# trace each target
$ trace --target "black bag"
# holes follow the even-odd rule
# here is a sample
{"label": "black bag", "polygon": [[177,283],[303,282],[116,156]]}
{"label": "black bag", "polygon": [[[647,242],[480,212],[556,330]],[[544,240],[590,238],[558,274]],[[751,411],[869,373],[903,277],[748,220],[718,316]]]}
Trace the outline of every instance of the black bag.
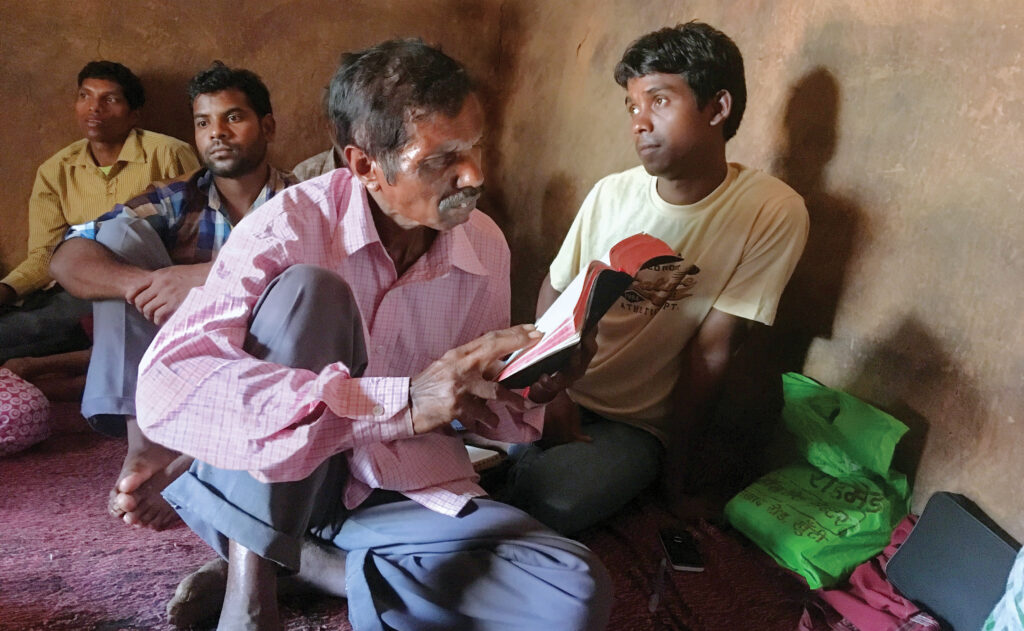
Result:
{"label": "black bag", "polygon": [[931,497],[913,530],[887,564],[886,572],[890,583],[902,594],[933,615],[944,627],[956,631],[978,631],[1005,590],[1007,578],[1020,545],[1004,532],[975,505],[962,495],[939,491]]}

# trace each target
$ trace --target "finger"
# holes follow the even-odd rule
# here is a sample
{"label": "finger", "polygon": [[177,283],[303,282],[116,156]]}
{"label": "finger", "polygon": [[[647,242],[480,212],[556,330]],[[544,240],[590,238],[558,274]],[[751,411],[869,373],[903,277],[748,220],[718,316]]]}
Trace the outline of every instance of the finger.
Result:
{"label": "finger", "polygon": [[150,321],[155,322],[156,313],[167,305],[167,301],[165,297],[159,295],[147,303],[143,311],[144,316]]}
{"label": "finger", "polygon": [[131,301],[139,312],[143,312],[145,308],[158,294],[150,286],[137,293]]}
{"label": "finger", "polygon": [[146,277],[144,281],[140,283],[126,292],[125,297],[127,301],[134,304],[139,294],[149,288],[152,283],[152,275]]}
{"label": "finger", "polygon": [[152,322],[158,326],[162,326],[168,317],[167,312],[168,312],[167,305],[165,305],[153,313]]}
{"label": "finger", "polygon": [[533,384],[529,388],[529,398],[536,403],[548,403],[568,387],[568,381],[562,373],[557,373],[553,375],[544,374]]}
{"label": "finger", "polygon": [[175,309],[169,302],[163,305],[154,312],[152,320],[156,325],[163,325],[166,320],[172,315]]}
{"label": "finger", "polygon": [[464,361],[481,372],[489,372],[494,368],[493,364],[507,355],[522,348],[530,346],[540,339],[543,335],[531,324],[527,324],[490,332],[457,348],[459,354]]}

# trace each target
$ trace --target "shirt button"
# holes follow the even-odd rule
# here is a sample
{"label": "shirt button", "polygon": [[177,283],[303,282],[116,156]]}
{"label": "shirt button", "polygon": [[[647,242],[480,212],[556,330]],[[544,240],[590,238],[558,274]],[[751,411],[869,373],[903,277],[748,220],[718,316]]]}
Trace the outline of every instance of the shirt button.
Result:
{"label": "shirt button", "polygon": [[385,410],[383,406],[378,404],[373,407],[372,411],[375,416],[380,416],[384,414]]}

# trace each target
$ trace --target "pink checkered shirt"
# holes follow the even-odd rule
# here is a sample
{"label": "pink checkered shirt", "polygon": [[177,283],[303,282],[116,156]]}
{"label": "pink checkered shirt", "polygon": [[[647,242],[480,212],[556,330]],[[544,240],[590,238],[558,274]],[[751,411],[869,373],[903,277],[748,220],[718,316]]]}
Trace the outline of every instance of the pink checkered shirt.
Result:
{"label": "pink checkered shirt", "polygon": [[[476,210],[467,223],[438,235],[430,249],[399,279],[373,225],[364,187],[344,168],[282,191],[236,226],[203,287],[194,290],[161,330],[141,362],[137,396],[138,425],[153,440],[221,468],[247,470],[263,481],[301,480],[332,454],[347,452],[350,474],[344,504],[354,509],[376,488],[395,490],[433,510],[455,516],[471,498],[483,494],[460,438],[447,429],[414,436],[409,406],[409,379],[449,349],[509,324],[509,250],[500,229],[484,214]],[[362,378],[353,378],[341,362],[327,366],[318,374],[258,360],[242,351],[251,310],[268,283],[290,266],[304,263],[335,271],[349,283],[362,313],[369,363]],[[530,441],[539,437],[542,420],[541,408],[518,415],[498,405],[491,405],[501,420],[486,435],[504,441]]]}

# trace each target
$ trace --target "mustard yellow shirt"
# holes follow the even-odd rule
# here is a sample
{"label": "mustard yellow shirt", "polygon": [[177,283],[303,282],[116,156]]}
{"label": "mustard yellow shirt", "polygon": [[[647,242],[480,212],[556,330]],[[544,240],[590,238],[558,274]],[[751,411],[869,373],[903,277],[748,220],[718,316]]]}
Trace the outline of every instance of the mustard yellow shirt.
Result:
{"label": "mustard yellow shirt", "polygon": [[172,137],[154,132],[137,129],[130,132],[117,159],[105,175],[90,155],[86,138],[74,142],[45,161],[38,169],[29,204],[29,227],[28,254],[25,260],[0,281],[10,286],[22,297],[51,283],[48,267],[53,250],[62,239],[69,226],[89,221],[143,192],[154,181],[169,179],[196,170],[200,165],[189,144]]}

